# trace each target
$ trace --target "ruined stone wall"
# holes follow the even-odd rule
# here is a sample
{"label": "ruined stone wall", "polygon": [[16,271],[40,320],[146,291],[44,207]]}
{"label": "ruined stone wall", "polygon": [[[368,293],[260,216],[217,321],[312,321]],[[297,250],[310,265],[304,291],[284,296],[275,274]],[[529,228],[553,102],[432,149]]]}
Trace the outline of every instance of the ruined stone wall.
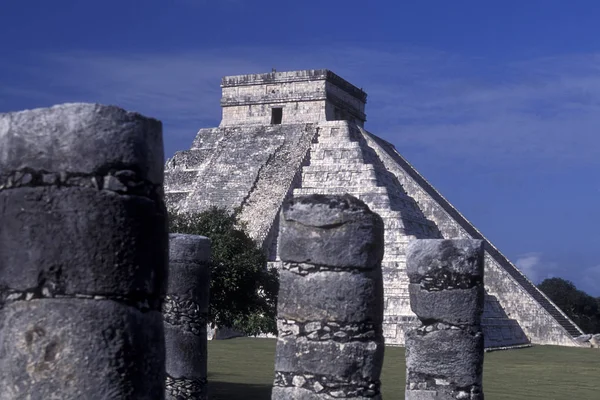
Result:
{"label": "ruined stone wall", "polygon": [[258,173],[252,188],[245,198],[240,215],[240,221],[246,223],[248,231],[252,233],[252,237],[267,250],[273,246],[273,231],[278,228],[276,222],[280,208],[286,198],[290,196],[297,180],[297,176],[302,164],[306,161],[310,147],[319,130],[315,125],[306,125],[293,140],[286,140]]}
{"label": "ruined stone wall", "polygon": [[272,230],[272,225],[283,202],[317,132],[315,124],[285,124],[287,125],[241,126],[201,130],[189,151],[177,153],[172,159],[167,161],[165,175],[165,192],[169,207],[182,212],[196,212],[205,210],[212,206],[224,207],[232,210],[241,206],[240,220],[248,223],[249,234],[261,244]]}
{"label": "ruined stone wall", "polygon": [[[364,136],[388,169],[396,176],[410,196],[416,200],[425,215],[436,223],[445,238],[471,238],[484,240],[486,245],[485,274],[485,287],[488,294],[495,296],[506,312],[507,316],[516,320],[532,343],[572,346],[576,345],[571,336],[579,329],[520,272],[478,231],[461,215],[403,158],[396,151],[392,145],[375,136],[363,131]],[[574,330],[569,333],[565,327]],[[546,307],[542,306],[541,302],[545,303]]]}

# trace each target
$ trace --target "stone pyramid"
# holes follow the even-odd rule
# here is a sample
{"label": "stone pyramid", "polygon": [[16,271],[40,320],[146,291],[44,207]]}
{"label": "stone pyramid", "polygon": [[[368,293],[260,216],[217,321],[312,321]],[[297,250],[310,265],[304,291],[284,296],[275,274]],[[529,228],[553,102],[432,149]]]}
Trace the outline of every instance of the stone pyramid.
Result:
{"label": "stone pyramid", "polygon": [[180,212],[202,211],[213,205],[240,210],[240,218],[247,223],[251,234],[268,253],[270,262],[278,263],[277,240],[279,210],[283,201],[293,195],[349,193],[361,199],[385,220],[385,254],[383,262],[385,301],[384,335],[387,345],[403,345],[405,329],[417,320],[410,308],[405,265],[405,249],[409,241],[422,238],[474,238],[484,240],[486,248],[485,271],[486,300],[483,320],[486,348],[515,347],[531,343],[577,346],[573,338],[583,333],[565,314],[542,293],[460,213],[407,162],[392,145],[364,129],[366,93],[328,70],[306,70],[225,77],[222,81],[222,120],[219,128],[200,129],[190,150],[178,152],[165,165],[165,191],[168,206]]}

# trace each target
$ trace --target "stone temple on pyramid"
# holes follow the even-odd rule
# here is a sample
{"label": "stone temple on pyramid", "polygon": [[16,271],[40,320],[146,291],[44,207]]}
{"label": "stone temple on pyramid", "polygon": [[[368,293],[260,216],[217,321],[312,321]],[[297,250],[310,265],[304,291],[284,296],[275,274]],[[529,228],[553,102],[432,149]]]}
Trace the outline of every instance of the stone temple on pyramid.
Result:
{"label": "stone temple on pyramid", "polygon": [[393,145],[364,129],[366,93],[328,70],[304,70],[300,71],[229,76],[222,79],[222,119],[219,127],[201,129],[189,150],[178,152],[165,165],[165,191],[168,207],[180,212],[202,211],[212,206],[240,209],[240,219],[246,223],[251,234],[268,253],[270,262],[278,264],[278,217],[283,201],[293,195],[350,193],[362,200],[383,218],[385,225],[385,252],[383,264],[385,303],[384,334],[387,345],[403,345],[405,329],[417,320],[410,308],[405,262],[405,248],[410,240],[425,238],[476,238],[485,241],[485,280],[486,296],[483,319],[486,348],[515,347],[530,344],[577,345],[573,338],[584,333],[492,244],[417,171],[404,159]]}

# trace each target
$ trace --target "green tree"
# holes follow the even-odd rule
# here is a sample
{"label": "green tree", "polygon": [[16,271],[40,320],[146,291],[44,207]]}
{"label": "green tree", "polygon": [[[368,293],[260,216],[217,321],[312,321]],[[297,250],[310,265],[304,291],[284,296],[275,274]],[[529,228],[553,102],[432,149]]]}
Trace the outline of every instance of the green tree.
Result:
{"label": "green tree", "polygon": [[543,292],[559,307],[586,333],[600,333],[600,302],[599,300],[576,288],[573,282],[557,277],[546,279],[538,285],[539,289]]}
{"label": "green tree", "polygon": [[169,230],[173,233],[193,234],[208,237],[211,241],[211,263],[210,268],[211,276],[210,287],[209,320],[213,326],[227,326],[250,335],[262,333],[276,333],[276,302],[278,290],[278,271],[274,268],[268,268],[265,254],[245,231],[245,226],[238,220],[236,213],[214,207],[204,212],[188,214],[169,213]]}

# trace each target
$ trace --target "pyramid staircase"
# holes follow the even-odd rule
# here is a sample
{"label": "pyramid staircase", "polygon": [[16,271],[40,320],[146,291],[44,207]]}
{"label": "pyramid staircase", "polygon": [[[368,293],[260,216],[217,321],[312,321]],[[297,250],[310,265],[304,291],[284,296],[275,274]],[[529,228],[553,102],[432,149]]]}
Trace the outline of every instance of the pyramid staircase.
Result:
{"label": "pyramid staircase", "polygon": [[300,188],[294,189],[293,195],[326,194],[350,194],[365,202],[371,210],[382,216],[385,229],[384,244],[385,250],[382,266],[384,277],[384,335],[388,344],[402,344],[404,339],[404,329],[412,323],[416,323],[416,316],[411,312],[408,290],[408,280],[405,269],[406,261],[406,245],[415,238],[442,238],[435,224],[424,217],[415,201],[404,192],[392,189],[401,185],[386,185],[395,179],[387,170],[378,164],[378,158],[366,144],[360,141],[362,137],[357,127],[345,121],[332,121],[320,124],[319,136],[311,146],[309,164],[302,168]]}
{"label": "pyramid staircase", "polygon": [[[486,269],[492,264],[497,265],[506,275],[501,279],[512,279],[519,289],[528,294],[547,314],[571,338],[577,337],[583,333],[577,325],[572,321],[520,271],[491,243],[455,208],[398,153],[393,146],[380,138],[361,129],[363,135],[369,144],[380,157],[391,159],[383,162],[387,166],[393,165],[394,172],[403,175],[401,183],[412,185],[411,194],[422,198],[419,201],[425,206],[424,213],[437,223],[444,225],[444,237],[451,237],[465,236],[484,241],[486,250]],[[542,343],[566,345],[572,345],[577,344],[569,339],[565,341],[560,338],[562,334],[552,328],[553,333],[548,333],[537,332],[537,342]],[[455,222],[451,224],[445,223],[440,217],[440,211]],[[529,320],[527,316],[537,318],[533,313],[520,315],[523,323]],[[427,201],[422,194],[416,194],[414,188],[415,184],[425,195],[431,198]],[[487,313],[484,311],[484,321]],[[552,323],[545,326],[550,327]],[[488,270],[486,274],[492,271]],[[432,209],[431,205],[435,205]]]}
{"label": "pyramid staircase", "polygon": [[505,265],[505,270],[509,273],[514,280],[520,284],[522,288],[538,302],[573,338],[577,337],[583,334],[583,331],[576,325],[555,305],[528,279],[510,263],[508,269]]}

